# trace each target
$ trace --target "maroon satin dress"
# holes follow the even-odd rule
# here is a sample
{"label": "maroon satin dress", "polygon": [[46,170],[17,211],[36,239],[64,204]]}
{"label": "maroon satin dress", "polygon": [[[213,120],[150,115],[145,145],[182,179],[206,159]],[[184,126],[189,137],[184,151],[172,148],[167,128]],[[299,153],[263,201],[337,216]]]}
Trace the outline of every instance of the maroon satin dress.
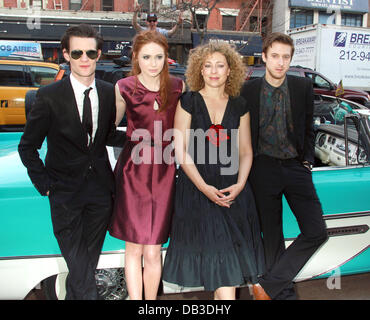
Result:
{"label": "maroon satin dress", "polygon": [[165,112],[154,111],[154,101],[161,105],[159,92],[150,91],[140,82],[136,76],[131,76],[117,81],[122,96],[126,103],[127,129],[127,140],[118,160],[114,171],[116,182],[116,194],[113,213],[109,231],[112,236],[122,240],[140,244],[162,244],[168,241],[169,232],[173,210],[175,179],[175,163],[169,164],[170,160],[174,160],[174,151],[166,134],[163,142],[163,136],[166,130],[173,128],[176,106],[182,91],[183,82],[177,78],[171,77],[171,91],[169,95],[170,102]]}

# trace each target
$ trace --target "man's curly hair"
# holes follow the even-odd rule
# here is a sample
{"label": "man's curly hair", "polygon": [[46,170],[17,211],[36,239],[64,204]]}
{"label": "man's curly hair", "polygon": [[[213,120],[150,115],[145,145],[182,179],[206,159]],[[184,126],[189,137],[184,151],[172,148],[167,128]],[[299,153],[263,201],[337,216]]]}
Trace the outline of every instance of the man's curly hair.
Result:
{"label": "man's curly hair", "polygon": [[240,90],[245,80],[246,74],[246,67],[242,60],[242,58],[236,50],[229,44],[223,41],[212,41],[206,44],[196,47],[190,51],[185,76],[187,85],[191,91],[200,91],[205,85],[203,77],[200,71],[203,67],[204,62],[208,56],[216,52],[218,52],[225,56],[227,62],[230,69],[230,74],[225,85],[225,92],[231,96],[237,96],[240,94]]}

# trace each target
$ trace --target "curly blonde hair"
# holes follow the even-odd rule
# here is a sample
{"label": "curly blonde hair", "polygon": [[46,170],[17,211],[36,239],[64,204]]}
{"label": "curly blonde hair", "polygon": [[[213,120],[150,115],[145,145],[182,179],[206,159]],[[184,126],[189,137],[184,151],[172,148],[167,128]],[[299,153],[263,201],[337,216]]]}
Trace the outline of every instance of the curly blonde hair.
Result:
{"label": "curly blonde hair", "polygon": [[191,50],[189,55],[186,73],[185,74],[187,85],[191,91],[200,91],[205,85],[203,77],[200,71],[203,67],[204,62],[208,56],[216,52],[218,52],[225,56],[227,62],[230,69],[230,74],[225,85],[225,92],[231,96],[237,96],[240,94],[240,90],[245,80],[246,74],[246,67],[242,60],[242,58],[236,50],[229,44],[223,41],[212,41],[204,45],[199,46]]}

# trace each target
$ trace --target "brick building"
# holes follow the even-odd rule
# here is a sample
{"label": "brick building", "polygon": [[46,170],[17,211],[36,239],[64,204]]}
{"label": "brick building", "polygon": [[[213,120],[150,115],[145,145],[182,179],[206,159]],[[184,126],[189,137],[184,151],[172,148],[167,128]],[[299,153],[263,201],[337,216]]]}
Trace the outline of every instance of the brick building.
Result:
{"label": "brick building", "polygon": [[[60,57],[59,42],[61,36],[70,25],[82,23],[88,23],[96,27],[103,36],[105,41],[104,52],[108,57],[113,54],[120,55],[129,46],[136,31],[132,27],[132,16],[136,0],[0,0],[0,38],[16,40],[35,40],[41,42],[45,58],[55,58]],[[271,31],[272,20],[273,0],[216,0],[217,4],[210,14],[206,7],[197,9],[193,17],[189,9],[183,12],[184,22],[173,37],[169,38],[170,50],[170,57],[182,63],[186,62],[186,57],[189,50],[200,42],[199,30],[195,28],[194,17],[203,28],[205,19],[209,15],[206,40],[210,38],[220,38],[235,44],[243,56],[258,57],[261,53],[261,36]],[[144,25],[147,12],[156,12],[159,19],[159,26],[170,29],[176,23],[179,12],[183,5],[181,0],[139,0],[138,2],[143,5],[142,11],[139,15],[140,24]]]}

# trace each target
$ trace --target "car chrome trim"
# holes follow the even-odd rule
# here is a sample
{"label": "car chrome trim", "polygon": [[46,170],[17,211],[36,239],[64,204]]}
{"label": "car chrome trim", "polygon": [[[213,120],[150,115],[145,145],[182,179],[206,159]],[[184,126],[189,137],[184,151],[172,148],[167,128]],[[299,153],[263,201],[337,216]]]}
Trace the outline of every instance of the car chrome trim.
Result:
{"label": "car chrome trim", "polygon": [[329,237],[338,236],[342,236],[358,234],[366,233],[369,229],[369,226],[366,224],[362,224],[364,225],[357,225],[342,227],[337,227],[327,228],[328,235]]}
{"label": "car chrome trim", "polygon": [[327,171],[336,170],[347,170],[357,168],[361,168],[370,167],[370,165],[368,164],[359,164],[361,165],[357,165],[341,166],[331,166],[317,167],[313,167],[312,171],[324,171],[329,170]]}
{"label": "car chrome trim", "polygon": [[337,214],[332,214],[324,215],[323,218],[325,220],[341,219],[348,218],[354,218],[359,217],[370,216],[370,211],[363,211],[361,212],[353,212]]}
{"label": "car chrome trim", "polygon": [[[370,228],[368,224],[363,224],[361,225],[352,225],[337,227],[327,228],[328,236],[330,237],[337,236],[341,236],[366,233]],[[336,214],[324,215],[323,218],[325,220],[332,220],[363,217],[370,216],[370,211],[364,211],[362,212],[357,212],[340,214]],[[290,238],[285,238],[284,240],[288,242],[290,241],[294,241],[297,237],[292,237]]]}
{"label": "car chrome trim", "polygon": [[307,278],[301,279],[295,282],[299,282],[313,279],[320,276],[325,275],[325,274],[337,269],[344,265],[358,256],[370,248],[370,245],[367,246],[352,256],[341,263],[325,271]]}

